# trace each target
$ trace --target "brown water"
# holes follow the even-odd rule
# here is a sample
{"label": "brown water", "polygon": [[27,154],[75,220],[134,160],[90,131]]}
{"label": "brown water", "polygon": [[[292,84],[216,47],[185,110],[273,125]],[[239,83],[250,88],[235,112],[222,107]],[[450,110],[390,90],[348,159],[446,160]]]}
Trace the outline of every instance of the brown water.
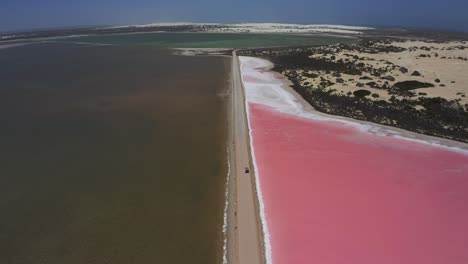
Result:
{"label": "brown water", "polygon": [[226,128],[224,95],[227,85],[228,59],[218,57],[185,57],[172,55],[167,51],[146,47],[102,47],[65,44],[37,44],[29,46],[0,50],[0,263],[45,263],[50,264],[117,263],[220,263],[222,258],[222,235],[224,186],[226,178],[225,135]]}

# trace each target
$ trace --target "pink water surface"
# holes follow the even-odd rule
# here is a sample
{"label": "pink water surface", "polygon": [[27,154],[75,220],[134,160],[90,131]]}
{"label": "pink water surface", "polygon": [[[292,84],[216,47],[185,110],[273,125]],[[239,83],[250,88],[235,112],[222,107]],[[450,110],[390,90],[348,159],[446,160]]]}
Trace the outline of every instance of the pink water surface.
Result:
{"label": "pink water surface", "polygon": [[265,106],[249,103],[250,122],[255,155],[270,236],[273,264],[355,264],[468,264],[468,156],[463,154],[425,144],[366,133],[337,122],[306,120],[275,112]]}
{"label": "pink water surface", "polygon": [[261,79],[254,76],[248,75],[244,75],[243,77],[243,81],[245,82],[256,83],[261,83],[265,81]]}

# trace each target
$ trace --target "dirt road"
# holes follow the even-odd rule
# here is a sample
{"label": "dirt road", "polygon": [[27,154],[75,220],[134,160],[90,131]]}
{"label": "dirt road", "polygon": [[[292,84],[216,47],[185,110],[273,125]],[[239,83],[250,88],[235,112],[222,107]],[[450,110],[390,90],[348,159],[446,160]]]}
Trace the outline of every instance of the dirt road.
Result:
{"label": "dirt road", "polygon": [[[249,131],[246,112],[244,89],[241,78],[239,63],[235,50],[233,53],[231,82],[232,84],[232,132],[233,142],[231,160],[231,174],[235,179],[236,188],[235,224],[236,222],[235,235],[236,243],[234,243],[237,251],[236,260],[229,259],[230,263],[249,264],[259,264],[264,263],[261,228],[260,223],[258,207],[258,201],[255,189],[255,173],[251,157]],[[248,167],[249,173],[244,169]]]}

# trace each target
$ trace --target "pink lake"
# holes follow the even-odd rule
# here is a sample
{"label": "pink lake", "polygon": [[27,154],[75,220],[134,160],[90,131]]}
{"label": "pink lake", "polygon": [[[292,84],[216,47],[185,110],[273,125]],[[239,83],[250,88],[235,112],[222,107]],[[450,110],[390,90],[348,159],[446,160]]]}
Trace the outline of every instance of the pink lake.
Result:
{"label": "pink lake", "polygon": [[279,112],[275,108],[259,103],[258,92],[249,102],[249,89],[260,89],[258,85],[261,79],[261,75],[250,79],[256,86],[252,86],[245,80],[249,110],[249,121],[266,222],[268,228],[271,262],[277,264],[317,263],[322,264],[463,264],[468,263],[468,154],[447,148],[369,133],[335,121],[313,120]]}

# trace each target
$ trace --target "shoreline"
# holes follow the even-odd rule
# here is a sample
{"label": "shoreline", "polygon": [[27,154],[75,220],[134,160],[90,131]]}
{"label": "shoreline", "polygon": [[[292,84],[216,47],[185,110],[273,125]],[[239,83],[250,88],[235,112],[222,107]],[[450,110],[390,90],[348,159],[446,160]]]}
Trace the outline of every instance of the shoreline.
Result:
{"label": "shoreline", "polygon": [[261,189],[259,166],[257,164],[255,156],[255,152],[254,143],[251,127],[251,118],[249,113],[250,109],[247,101],[245,101],[247,113],[247,118],[249,126],[250,148],[250,154],[252,162],[253,167],[255,172],[255,184],[254,182],[256,193],[256,204],[259,215],[257,223],[260,225],[261,231],[261,237],[264,261],[265,264],[272,264],[272,254],[270,238],[270,234],[268,230],[268,225],[265,212],[262,192]]}
{"label": "shoreline", "polygon": [[237,240],[237,198],[237,185],[235,181],[236,177],[234,174],[234,159],[235,151],[234,147],[235,141],[233,130],[234,115],[233,114],[232,76],[232,68],[229,72],[229,80],[227,92],[228,96],[227,97],[226,111],[227,117],[227,138],[226,145],[228,172],[226,183],[226,196],[224,216],[226,225],[224,231],[224,243],[222,264],[238,263],[238,258],[237,253],[238,249]]}
{"label": "shoreline", "polygon": [[230,146],[231,144],[228,139],[227,144],[227,149],[226,153],[227,157],[227,178],[225,192],[225,203],[223,219],[223,241],[222,264],[227,264],[231,262],[228,260],[233,258],[231,255],[233,251],[231,245],[233,241],[233,232],[231,229],[234,224],[232,215],[233,211],[232,205],[230,205],[232,201],[233,186],[232,181],[231,168],[230,161],[231,163],[230,150]]}

